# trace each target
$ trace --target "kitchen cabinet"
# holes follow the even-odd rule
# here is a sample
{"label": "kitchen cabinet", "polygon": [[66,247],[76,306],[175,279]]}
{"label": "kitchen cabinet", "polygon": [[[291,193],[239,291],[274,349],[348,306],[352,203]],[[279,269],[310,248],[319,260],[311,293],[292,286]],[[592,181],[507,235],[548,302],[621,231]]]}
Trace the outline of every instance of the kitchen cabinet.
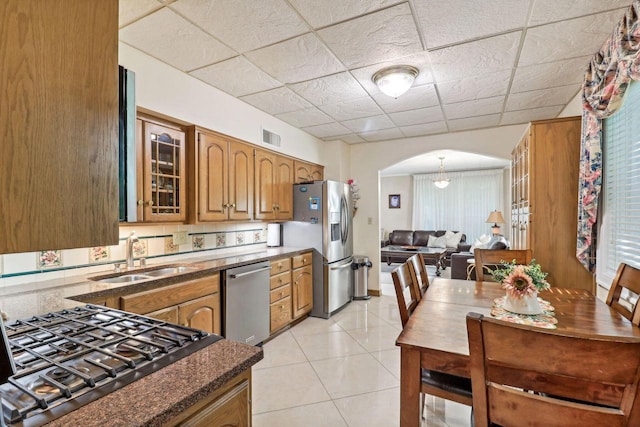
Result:
{"label": "kitchen cabinet", "polygon": [[239,220],[250,221],[253,217],[254,162],[252,146],[224,135],[196,127],[189,129],[188,156],[190,164],[189,173],[189,223],[196,223],[210,221]]}
{"label": "kitchen cabinet", "polygon": [[313,307],[313,284],[312,261],[312,253],[308,252],[292,257],[292,310],[293,318],[296,319],[310,312]]}
{"label": "kitchen cabinet", "polygon": [[218,390],[207,397],[164,425],[164,427],[176,426],[185,427],[203,427],[220,426],[247,427],[251,426],[251,368],[232,379]]}
{"label": "kitchen cabinet", "polygon": [[254,205],[255,213],[255,219],[270,220],[280,221],[293,219],[293,181],[294,177],[293,160],[262,149],[255,149],[255,201]]}
{"label": "kitchen cabinet", "polygon": [[137,154],[138,162],[137,167],[138,221],[145,222],[184,222],[186,218],[186,202],[185,133],[180,127],[148,117],[144,116],[137,120]]}
{"label": "kitchen cabinet", "polygon": [[218,273],[206,277],[188,281],[119,297],[119,309],[183,325],[213,333],[221,334],[220,278]]}
{"label": "kitchen cabinet", "polygon": [[323,180],[323,167],[319,165],[314,164],[298,160],[294,160],[295,178],[295,183],[304,183],[311,182],[319,180]]}
{"label": "kitchen cabinet", "polygon": [[291,272],[290,268],[291,264],[290,258],[283,258],[283,259],[271,261],[270,280],[270,333],[272,334],[290,323],[292,319],[291,280]]}
{"label": "kitchen cabinet", "polygon": [[532,122],[519,143],[512,153],[512,204],[511,209],[512,231],[512,249],[532,249],[534,258],[548,274],[547,279],[552,285],[570,288],[585,289],[593,293],[595,289],[594,277],[580,264],[575,255],[576,249],[578,185],[579,169],[581,122],[580,116]]}
{"label": "kitchen cabinet", "polygon": [[0,222],[0,253],[14,253],[44,250],[112,245],[118,243],[118,0],[91,2],[84,0],[49,1],[33,0],[5,0],[0,3],[0,39],[2,43],[0,58],[0,175],[0,204],[2,211]]}

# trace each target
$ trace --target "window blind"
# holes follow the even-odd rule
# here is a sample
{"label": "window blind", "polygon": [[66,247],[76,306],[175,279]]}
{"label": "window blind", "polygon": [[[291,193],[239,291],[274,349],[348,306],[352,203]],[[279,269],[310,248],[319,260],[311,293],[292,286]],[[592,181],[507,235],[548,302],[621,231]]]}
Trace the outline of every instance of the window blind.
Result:
{"label": "window blind", "polygon": [[614,115],[604,120],[603,133],[603,170],[604,174],[603,195],[603,213],[597,258],[597,282],[608,289],[620,263],[624,262],[640,268],[640,82],[633,81],[626,92],[622,108]]}

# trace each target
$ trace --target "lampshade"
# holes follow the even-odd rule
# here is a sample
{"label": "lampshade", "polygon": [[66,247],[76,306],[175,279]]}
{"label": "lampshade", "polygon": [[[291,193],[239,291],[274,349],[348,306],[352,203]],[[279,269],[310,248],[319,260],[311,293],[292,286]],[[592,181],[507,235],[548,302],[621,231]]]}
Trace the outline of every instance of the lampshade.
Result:
{"label": "lampshade", "polygon": [[398,66],[394,66],[382,69],[378,71],[372,76],[372,80],[384,94],[396,98],[405,93],[411,86],[419,73],[418,69],[414,67],[405,65]]}
{"label": "lampshade", "polygon": [[496,210],[491,212],[488,218],[485,222],[490,223],[498,224],[499,223],[505,223],[505,221],[503,217],[502,212]]}
{"label": "lampshade", "polygon": [[444,157],[439,157],[440,161],[440,165],[439,170],[437,177],[433,180],[433,184],[438,188],[442,189],[446,188],[449,184],[450,180],[447,176],[444,169],[443,163]]}

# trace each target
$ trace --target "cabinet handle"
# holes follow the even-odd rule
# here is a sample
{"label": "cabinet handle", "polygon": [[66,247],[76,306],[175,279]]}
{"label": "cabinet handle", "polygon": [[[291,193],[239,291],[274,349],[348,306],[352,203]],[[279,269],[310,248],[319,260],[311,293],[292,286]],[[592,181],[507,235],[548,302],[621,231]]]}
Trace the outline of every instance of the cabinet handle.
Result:
{"label": "cabinet handle", "polygon": [[306,263],[307,261],[306,257],[305,259],[304,257],[302,260],[303,263]]}
{"label": "cabinet handle", "polygon": [[235,208],[236,207],[235,203],[234,203],[230,205],[231,208]]}
{"label": "cabinet handle", "polygon": [[144,205],[144,201],[141,199],[137,201],[137,205],[140,206]]}
{"label": "cabinet handle", "polygon": [[153,200],[146,202],[146,205],[149,206],[153,206],[154,202],[153,204]]}

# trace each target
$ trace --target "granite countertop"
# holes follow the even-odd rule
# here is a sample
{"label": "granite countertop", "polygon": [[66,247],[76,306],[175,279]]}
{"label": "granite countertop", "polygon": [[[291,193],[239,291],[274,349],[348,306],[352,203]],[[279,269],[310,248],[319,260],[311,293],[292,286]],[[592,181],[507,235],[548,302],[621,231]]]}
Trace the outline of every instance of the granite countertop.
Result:
{"label": "granite countertop", "polygon": [[86,427],[154,427],[161,426],[223,385],[255,364],[263,358],[263,349],[223,339],[212,344],[151,374],[140,379],[45,425],[51,427],[81,426]]}
{"label": "granite countertop", "polygon": [[[107,271],[88,275],[74,284],[78,290],[74,295],[67,297],[78,302],[90,302],[94,299],[116,295],[141,292],[210,275],[217,272],[244,265],[281,258],[285,256],[293,256],[313,250],[309,248],[275,247],[252,253],[240,254],[221,258],[203,257],[188,258],[179,261],[145,266],[122,272]],[[194,266],[198,269],[130,283],[107,283],[89,279],[92,278],[107,278],[136,273],[144,274],[145,271],[154,270],[166,266]],[[86,286],[82,286],[83,281]]]}

